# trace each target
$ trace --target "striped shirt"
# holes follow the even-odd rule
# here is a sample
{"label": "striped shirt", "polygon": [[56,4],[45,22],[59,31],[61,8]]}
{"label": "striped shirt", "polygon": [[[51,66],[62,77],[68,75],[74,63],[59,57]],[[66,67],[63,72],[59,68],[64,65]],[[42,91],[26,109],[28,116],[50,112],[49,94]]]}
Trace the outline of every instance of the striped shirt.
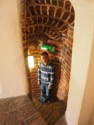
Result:
{"label": "striped shirt", "polygon": [[38,67],[38,81],[39,81],[45,84],[51,84],[52,86],[53,82],[53,76],[54,72],[53,71],[53,67],[51,63],[49,61],[47,65],[45,65],[41,62]]}

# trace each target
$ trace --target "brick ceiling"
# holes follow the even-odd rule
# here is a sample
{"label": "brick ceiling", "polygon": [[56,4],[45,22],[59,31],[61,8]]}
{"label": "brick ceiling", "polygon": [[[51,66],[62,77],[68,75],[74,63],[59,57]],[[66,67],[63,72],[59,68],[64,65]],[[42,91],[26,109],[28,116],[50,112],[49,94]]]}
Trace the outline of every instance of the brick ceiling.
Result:
{"label": "brick ceiling", "polygon": [[45,42],[47,42],[49,40],[62,41],[62,38],[63,34],[67,34],[67,31],[69,27],[73,28],[74,22],[74,11],[73,7],[70,2],[69,0],[26,0],[26,28],[28,32],[27,34],[28,34],[32,41],[36,41],[41,40]]}

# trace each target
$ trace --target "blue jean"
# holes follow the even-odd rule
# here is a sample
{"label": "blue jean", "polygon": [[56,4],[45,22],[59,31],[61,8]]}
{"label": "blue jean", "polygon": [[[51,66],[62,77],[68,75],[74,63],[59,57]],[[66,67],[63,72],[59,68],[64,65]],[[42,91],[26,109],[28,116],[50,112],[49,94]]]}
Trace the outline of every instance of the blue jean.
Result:
{"label": "blue jean", "polygon": [[41,91],[41,95],[40,100],[43,102],[47,102],[49,100],[50,94],[50,89],[48,89],[48,85],[43,83],[41,83],[40,87]]}

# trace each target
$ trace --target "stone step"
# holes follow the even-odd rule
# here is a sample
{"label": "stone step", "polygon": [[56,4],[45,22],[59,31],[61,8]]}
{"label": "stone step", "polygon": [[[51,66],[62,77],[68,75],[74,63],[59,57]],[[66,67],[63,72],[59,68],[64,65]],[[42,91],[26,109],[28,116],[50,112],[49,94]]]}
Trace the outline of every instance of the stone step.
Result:
{"label": "stone step", "polygon": [[23,121],[24,125],[47,125],[47,123],[45,121],[38,112],[35,112],[35,113],[26,119],[23,119]]}
{"label": "stone step", "polygon": [[57,101],[57,100],[53,102],[50,102],[46,104],[42,104],[38,99],[33,98],[33,100],[32,100],[34,104],[34,106],[35,106],[37,110],[42,116],[46,121],[48,124],[49,125],[54,125],[62,116],[63,114],[64,116],[65,110],[65,106],[63,102],[64,101]]}
{"label": "stone step", "polygon": [[57,122],[57,123],[53,125],[67,125],[67,122],[64,114]]}
{"label": "stone step", "polygon": [[35,108],[33,104],[31,98],[30,100],[28,96],[19,96],[21,97],[17,97],[6,99],[1,99],[0,102],[0,125],[47,125],[46,121],[44,120],[40,114]]}

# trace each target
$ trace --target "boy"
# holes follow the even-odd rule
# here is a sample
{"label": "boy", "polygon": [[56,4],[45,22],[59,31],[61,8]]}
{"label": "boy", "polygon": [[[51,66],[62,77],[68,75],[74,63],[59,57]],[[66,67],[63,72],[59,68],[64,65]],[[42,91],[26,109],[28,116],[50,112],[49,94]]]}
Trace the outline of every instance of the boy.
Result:
{"label": "boy", "polygon": [[41,57],[41,61],[38,68],[38,84],[40,85],[41,93],[40,101],[43,103],[47,103],[49,101],[50,95],[50,91],[52,87],[53,83],[53,76],[54,72],[53,71],[53,67],[49,59],[49,56],[47,52],[42,52]]}

